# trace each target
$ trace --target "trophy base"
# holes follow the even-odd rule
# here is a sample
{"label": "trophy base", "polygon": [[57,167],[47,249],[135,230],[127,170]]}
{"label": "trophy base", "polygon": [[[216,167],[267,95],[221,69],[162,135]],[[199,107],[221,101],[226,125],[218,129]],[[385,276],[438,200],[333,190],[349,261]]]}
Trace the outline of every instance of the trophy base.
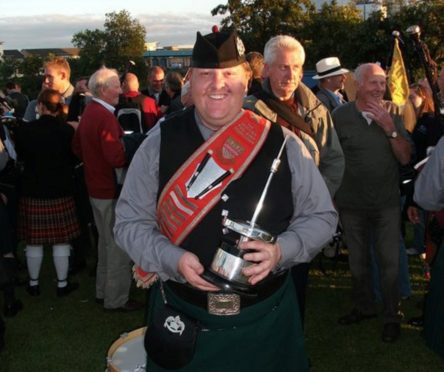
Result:
{"label": "trophy base", "polygon": [[205,269],[204,273],[201,275],[204,279],[218,287],[222,290],[228,292],[232,292],[244,296],[248,296],[253,297],[257,296],[257,292],[255,288],[251,286],[240,283],[230,281],[221,277],[209,270]]}

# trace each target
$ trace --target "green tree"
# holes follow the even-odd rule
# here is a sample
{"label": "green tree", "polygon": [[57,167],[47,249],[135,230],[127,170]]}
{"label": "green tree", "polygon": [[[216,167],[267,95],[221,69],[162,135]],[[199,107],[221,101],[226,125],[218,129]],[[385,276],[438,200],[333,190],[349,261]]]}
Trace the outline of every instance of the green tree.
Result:
{"label": "green tree", "polygon": [[18,60],[6,58],[4,60],[0,60],[0,89],[4,88],[5,84],[10,80],[14,78],[16,78],[16,74],[17,74],[20,68],[20,63]]}
{"label": "green tree", "polygon": [[400,32],[404,42],[403,48],[404,60],[412,78],[424,77],[424,71],[417,54],[414,51],[413,45],[406,30],[410,25],[419,25],[421,29],[421,38],[428,47],[432,58],[438,65],[442,65],[444,61],[444,46],[441,41],[444,39],[444,2],[440,0],[438,1],[423,1],[410,5],[408,3],[399,7],[398,11],[384,18],[380,13],[376,13],[367,19],[358,30],[357,37],[361,42],[356,49],[355,57],[356,65],[359,63],[373,61],[380,61],[384,64],[388,64],[393,46],[393,40],[392,33],[395,29]]}
{"label": "green tree", "polygon": [[356,53],[356,43],[359,43],[355,36],[363,23],[359,10],[354,6],[339,6],[335,0],[330,3],[325,3],[318,12],[312,14],[309,23],[304,26],[301,39],[305,47],[307,56],[306,67],[310,68],[314,68],[316,62],[321,59],[333,55],[339,57],[343,66],[354,66],[355,61],[354,57]]}
{"label": "green tree", "polygon": [[[424,1],[419,3],[414,6],[409,6],[403,7],[399,13],[393,16],[393,22],[400,32],[404,33],[406,39],[407,37],[406,29],[412,25],[418,25],[421,30],[421,38],[427,45],[430,51],[431,56],[438,64],[442,66],[444,62],[444,46],[442,42],[444,39],[444,0],[438,0],[436,1]],[[411,44],[406,40],[405,41],[407,45],[408,51],[412,50]],[[415,59],[411,52],[410,54],[412,59]]]}
{"label": "green tree", "polygon": [[270,0],[228,0],[225,5],[221,4],[212,10],[212,14],[225,16],[221,23],[223,29],[236,28],[248,50],[262,51],[266,42],[269,38],[278,34],[289,34],[300,40],[307,52],[306,68],[313,69],[316,61],[327,56],[337,55],[345,66],[354,69],[359,63],[380,61],[384,66],[388,63],[393,47],[392,31],[399,30],[404,38],[407,63],[418,69],[420,64],[411,53],[412,47],[405,32],[409,25],[418,24],[422,30],[422,39],[429,47],[431,55],[441,66],[444,62],[444,46],[441,41],[444,40],[444,0],[413,1],[405,0],[388,0],[384,3],[391,9],[386,17],[382,12],[374,12],[364,21],[353,3],[347,6],[339,5],[334,0],[323,5],[317,12],[310,1]]}
{"label": "green tree", "polygon": [[81,49],[79,53],[80,57],[78,65],[78,71],[79,75],[87,75],[105,63],[105,54],[106,36],[105,32],[98,29],[92,30],[87,30],[74,34],[72,40],[73,45]]}
{"label": "green tree", "polygon": [[133,60],[139,60],[143,54],[144,50],[145,39],[146,31],[143,25],[141,25],[139,21],[131,17],[127,11],[124,10],[118,13],[113,12],[106,14],[105,29],[107,40],[104,52],[107,63],[118,68],[124,68],[130,59]]}
{"label": "green tree", "polygon": [[36,97],[41,89],[43,66],[44,61],[40,56],[32,55],[25,58],[21,64],[19,70],[23,75],[19,81],[22,87],[22,91],[31,97]]}
{"label": "green tree", "polygon": [[81,49],[80,54],[80,60],[78,68],[81,74],[89,74],[105,63],[107,67],[112,67],[121,70],[125,69],[129,60],[134,60],[138,66],[143,66],[143,55],[146,31],[143,25],[136,19],[131,17],[129,11],[124,10],[117,12],[107,13],[104,25],[104,30],[85,30],[77,33],[73,36],[72,43],[77,47]]}
{"label": "green tree", "polygon": [[290,33],[296,35],[300,34],[305,25],[308,21],[311,13],[315,12],[314,6],[310,0],[228,0],[226,5],[220,4],[212,10],[212,15],[227,15],[222,19],[221,24],[223,29],[235,28],[244,42],[248,51],[263,51],[264,43],[273,36],[284,33]]}

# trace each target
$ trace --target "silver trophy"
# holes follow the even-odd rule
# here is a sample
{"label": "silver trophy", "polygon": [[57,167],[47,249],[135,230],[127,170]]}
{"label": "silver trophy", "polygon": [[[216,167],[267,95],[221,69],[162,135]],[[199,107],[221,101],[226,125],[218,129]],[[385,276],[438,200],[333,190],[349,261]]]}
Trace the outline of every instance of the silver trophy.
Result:
{"label": "silver trophy", "polygon": [[263,206],[272,178],[277,171],[279,167],[283,150],[288,139],[288,134],[285,138],[277,156],[273,161],[267,181],[252,217],[251,221],[246,221],[233,220],[228,218],[228,212],[224,212],[224,218],[222,223],[224,227],[239,236],[236,244],[234,244],[223,241],[217,250],[210,267],[205,270],[202,277],[223,290],[246,295],[255,295],[254,287],[248,282],[248,278],[243,273],[243,269],[255,264],[242,258],[245,254],[255,250],[243,250],[238,247],[240,243],[252,240],[262,241],[266,243],[275,243],[276,237],[260,228],[256,223]]}

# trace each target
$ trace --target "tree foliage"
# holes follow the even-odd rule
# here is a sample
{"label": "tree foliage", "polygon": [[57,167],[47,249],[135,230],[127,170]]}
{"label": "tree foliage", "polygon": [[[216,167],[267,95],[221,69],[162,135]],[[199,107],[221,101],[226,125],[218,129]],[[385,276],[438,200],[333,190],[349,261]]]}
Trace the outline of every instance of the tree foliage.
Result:
{"label": "tree foliage", "polygon": [[226,5],[221,4],[212,10],[212,15],[227,15],[222,20],[221,24],[223,29],[235,28],[244,42],[248,50],[255,50],[259,51],[263,50],[264,41],[275,35],[285,33],[291,30],[298,32],[302,30],[315,8],[310,0],[228,0]]}
{"label": "tree foliage", "polygon": [[80,48],[80,60],[78,68],[81,75],[87,74],[105,63],[105,53],[104,53],[106,42],[106,36],[105,32],[98,29],[92,30],[87,30],[74,34],[72,40],[73,45]]}
{"label": "tree foliage", "polygon": [[352,64],[355,62],[353,58],[356,54],[354,45],[359,42],[357,35],[362,24],[360,13],[354,6],[339,6],[335,1],[324,4],[319,11],[312,14],[301,35],[307,55],[307,66],[314,66],[317,61],[327,56],[334,55],[339,57],[343,63]]}
{"label": "tree foliage", "polygon": [[335,0],[326,3],[316,12],[311,1],[269,0],[228,0],[226,4],[219,5],[212,10],[212,15],[224,15],[221,23],[223,28],[236,28],[244,42],[248,51],[255,50],[262,52],[265,44],[269,38],[278,34],[288,34],[297,38],[305,47],[307,54],[306,68],[313,69],[317,60],[325,57],[335,55],[341,59],[342,64],[350,68],[355,68],[359,63],[380,61],[384,66],[389,60],[393,46],[392,31],[397,30],[401,32],[405,40],[405,52],[409,59],[408,63],[415,69],[420,67],[411,52],[412,49],[405,31],[410,25],[417,24],[422,28],[422,38],[429,47],[431,55],[440,65],[444,62],[444,44],[440,41],[444,40],[444,5],[442,0],[417,1],[413,6],[406,1],[398,0],[385,1],[390,11],[387,18],[380,12],[375,12],[367,20],[363,20],[358,9],[353,5],[338,5]]}
{"label": "tree foliage", "polygon": [[[307,52],[306,69],[313,69],[317,60],[329,56],[336,55],[347,68],[354,69],[359,63],[380,61],[383,65],[388,62],[393,47],[392,34],[394,30],[400,31],[404,40],[404,53],[407,67],[411,69],[416,77],[423,76],[424,72],[405,30],[416,23],[422,30],[421,38],[429,48],[432,58],[443,68],[444,60],[444,0],[430,0],[418,1],[413,5],[408,5],[408,1],[398,0],[385,0],[391,9],[387,18],[380,13],[373,13],[367,20],[363,20],[355,6],[339,6],[335,0],[326,3],[318,12],[310,0],[229,0],[213,9],[211,14],[224,16],[221,23],[223,29],[236,28],[245,44],[248,51],[256,50],[262,52],[266,42],[270,37],[280,34],[289,34],[300,40]],[[136,66],[133,70],[139,77],[142,83],[146,74],[146,69],[143,59],[145,30],[138,20],[131,17],[127,11],[107,13],[103,29],[83,30],[74,35],[72,41],[74,45],[80,48],[80,59],[70,61],[73,81],[81,75],[89,75],[103,64],[123,71],[130,58],[136,62]],[[3,87],[7,80],[13,79],[22,84],[23,91],[31,96],[40,89],[41,78],[40,74],[43,61],[40,57],[28,57],[19,62],[14,60],[0,61],[0,83]]]}
{"label": "tree foliage", "polygon": [[2,61],[0,59],[0,86],[3,88],[8,81],[14,81],[20,84],[23,91],[31,97],[35,97],[41,89],[41,73],[43,62],[43,58],[33,55],[32,55],[20,60],[8,58]]}
{"label": "tree foliage", "polygon": [[118,12],[107,13],[104,25],[104,30],[85,30],[77,33],[73,36],[72,43],[77,47],[81,49],[80,54],[80,60],[78,68],[82,74],[88,74],[92,72],[102,65],[104,65],[122,70],[127,66],[129,60],[133,60],[139,65],[143,65],[143,57],[146,31],[143,25],[136,19],[131,17],[130,13],[125,10]]}
{"label": "tree foliage", "polygon": [[429,48],[431,55],[439,65],[443,66],[444,60],[444,45],[441,40],[444,40],[444,2],[440,0],[438,1],[426,1],[422,2],[416,6],[408,7],[403,8],[401,12],[393,17],[394,27],[398,27],[400,31],[406,31],[406,28],[411,25],[418,25],[421,29],[421,38],[425,41]]}

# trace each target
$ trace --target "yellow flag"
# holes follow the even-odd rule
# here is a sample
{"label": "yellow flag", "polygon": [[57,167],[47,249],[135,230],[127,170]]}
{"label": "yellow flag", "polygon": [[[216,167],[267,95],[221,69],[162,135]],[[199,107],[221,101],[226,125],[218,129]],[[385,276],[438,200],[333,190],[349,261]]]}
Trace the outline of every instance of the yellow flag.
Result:
{"label": "yellow flag", "polygon": [[399,45],[398,39],[395,38],[394,43],[394,48],[391,66],[388,75],[388,79],[389,87],[391,94],[393,102],[401,107],[405,105],[409,95],[409,85],[407,76],[401,52]]}

